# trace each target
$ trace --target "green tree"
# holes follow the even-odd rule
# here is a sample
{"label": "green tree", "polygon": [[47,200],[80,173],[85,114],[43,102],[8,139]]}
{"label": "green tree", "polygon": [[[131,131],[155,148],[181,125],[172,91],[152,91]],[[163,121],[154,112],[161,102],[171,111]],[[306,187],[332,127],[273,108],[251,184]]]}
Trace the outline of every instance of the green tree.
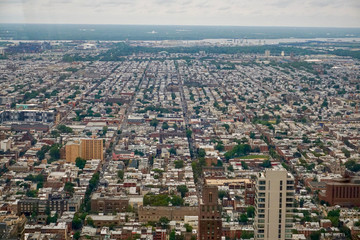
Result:
{"label": "green tree", "polygon": [[219,143],[216,145],[215,146],[215,150],[218,150],[220,152],[224,151],[225,149],[224,145]]}
{"label": "green tree", "polygon": [[87,214],[87,212],[82,212],[79,217],[82,221],[85,221]]}
{"label": "green tree", "polygon": [[256,136],[254,132],[250,132],[250,137],[251,139],[255,139],[255,135]]}
{"label": "green tree", "polygon": [[340,217],[340,210],[332,210],[328,212],[327,216],[330,217]]}
{"label": "green tree", "polygon": [[72,228],[76,230],[79,229],[81,229],[82,225],[82,220],[77,216],[79,215],[75,214],[73,219],[72,222]]}
{"label": "green tree", "polygon": [[248,154],[249,152],[250,154],[251,149],[250,145],[246,144],[238,144],[229,151],[224,154],[225,158],[228,160],[235,157],[240,157]]}
{"label": "green tree", "polygon": [[146,155],[142,152],[136,149],[134,152],[135,155],[143,156]]}
{"label": "green tree", "polygon": [[262,164],[261,165],[262,167],[267,168],[271,168],[272,167],[271,162],[270,160],[264,160]]}
{"label": "green tree", "polygon": [[320,240],[321,236],[321,233],[318,231],[314,232],[313,231],[310,235],[310,239],[313,240]]}
{"label": "green tree", "polygon": [[35,221],[37,220],[38,212],[37,211],[33,211],[31,215],[31,219]]}
{"label": "green tree", "polygon": [[103,137],[105,134],[106,136],[107,130],[108,132],[108,127],[106,126],[104,126],[102,132]]}
{"label": "green tree", "polygon": [[312,219],[309,211],[302,211],[302,212],[304,216],[305,217],[301,218],[300,222],[303,224],[306,222],[310,222]]}
{"label": "green tree", "polygon": [[51,132],[51,136],[55,138],[60,137],[60,133],[56,130],[52,130]]}
{"label": "green tree", "polygon": [[124,171],[123,170],[119,170],[117,173],[118,179],[119,177],[122,181],[124,177]]}
{"label": "green tree", "polygon": [[29,197],[33,198],[38,196],[37,195],[38,191],[36,190],[29,190],[26,192],[26,196]]}
{"label": "green tree", "polygon": [[184,226],[186,230],[186,232],[192,232],[193,228],[192,226],[187,223],[185,224],[184,225]]}
{"label": "green tree", "polygon": [[56,223],[58,218],[58,214],[56,212],[54,216],[51,216],[49,214],[46,220],[47,225],[48,224],[52,223]]}
{"label": "green tree", "polygon": [[177,187],[177,191],[180,192],[182,198],[184,198],[187,192],[189,191],[186,185],[180,185],[178,186]]}
{"label": "green tree", "polygon": [[88,217],[87,220],[87,225],[94,227],[95,227],[93,219],[90,217]]}
{"label": "green tree", "polygon": [[158,222],[159,226],[163,229],[168,229],[169,225],[169,221],[170,222],[168,218],[164,217],[161,217]]}
{"label": "green tree", "polygon": [[180,197],[176,195],[173,195],[170,201],[173,206],[182,206],[184,202],[184,200]]}
{"label": "green tree", "polygon": [[248,231],[242,231],[241,238],[244,239],[250,239],[254,237],[254,234]]}
{"label": "green tree", "polygon": [[246,214],[241,214],[239,218],[239,223],[246,224],[248,222],[248,218]]}
{"label": "green tree", "polygon": [[344,225],[339,228],[340,230],[340,232],[344,233],[347,240],[348,239],[352,239],[351,230],[345,225]]}
{"label": "green tree", "polygon": [[57,127],[57,131],[58,130],[62,133],[71,133],[73,132],[72,128],[68,127],[64,125],[58,125]]}
{"label": "green tree", "polygon": [[56,160],[60,159],[60,146],[59,144],[55,144],[51,146],[49,154],[52,158]]}
{"label": "green tree", "polygon": [[218,193],[218,198],[222,200],[223,200],[224,197],[228,195],[228,192],[224,190],[219,190]]}
{"label": "green tree", "polygon": [[162,126],[162,130],[163,129],[165,130],[169,128],[169,126],[167,122],[163,122]]}
{"label": "green tree", "polygon": [[71,196],[73,196],[74,191],[74,187],[75,185],[71,182],[66,182],[64,186],[64,191]]}
{"label": "green tree", "polygon": [[176,170],[177,169],[179,169],[184,167],[184,161],[182,160],[178,160],[174,161],[174,162]]}
{"label": "green tree", "polygon": [[325,98],[321,106],[323,108],[328,108],[328,103],[327,98]]}
{"label": "green tree", "polygon": [[83,169],[84,168],[86,164],[86,160],[80,157],[77,157],[75,161],[76,165],[79,169]]}
{"label": "green tree", "polygon": [[192,135],[192,131],[189,129],[186,130],[186,135],[188,139],[190,139]]}
{"label": "green tree", "polygon": [[305,135],[303,135],[302,139],[303,143],[311,143],[311,142],[307,136]]}
{"label": "green tree", "polygon": [[110,114],[112,112],[112,108],[106,108],[105,110],[107,114]]}
{"label": "green tree", "polygon": [[200,148],[198,150],[198,157],[205,157],[206,155],[206,153],[204,149]]}
{"label": "green tree", "polygon": [[245,170],[249,169],[248,166],[248,165],[245,161],[241,161],[242,168]]}
{"label": "green tree", "polygon": [[38,155],[39,160],[43,160],[45,157],[46,152],[48,152],[50,150],[51,146],[47,145],[46,145],[42,146],[42,147],[37,153],[37,157]]}
{"label": "green tree", "polygon": [[81,233],[82,232],[78,231],[74,233],[76,234],[73,235],[73,238],[77,240],[80,239],[81,235]]}
{"label": "green tree", "polygon": [[304,204],[304,200],[302,197],[299,202],[299,207],[302,208],[303,208]]}
{"label": "green tree", "polygon": [[150,121],[150,126],[153,126],[156,130],[157,125],[158,127],[159,121],[155,118]]}
{"label": "green tree", "polygon": [[255,207],[251,206],[249,206],[249,208],[248,206],[246,210],[247,214],[248,219],[249,218],[253,218],[255,215]]}
{"label": "green tree", "polygon": [[327,217],[332,223],[332,224],[334,227],[338,227],[340,222],[339,221],[340,214],[340,210],[332,210],[328,212]]}
{"label": "green tree", "polygon": [[351,153],[345,148],[343,148],[341,149],[345,156],[345,157],[349,158],[351,155]]}
{"label": "green tree", "polygon": [[173,147],[169,149],[169,153],[172,155],[176,155],[176,149]]}
{"label": "green tree", "polygon": [[40,161],[44,159],[45,157],[45,152],[44,152],[40,150],[36,153],[38,154],[36,154]]}
{"label": "green tree", "polygon": [[152,194],[145,194],[143,198],[143,205],[146,206],[168,206],[170,201],[170,199],[168,195],[164,194],[160,194],[156,195]]}
{"label": "green tree", "polygon": [[223,124],[222,126],[229,132],[230,126],[227,124]]}
{"label": "green tree", "polygon": [[176,240],[176,233],[174,229],[170,232],[169,239],[170,240]]}
{"label": "green tree", "polygon": [[360,164],[356,162],[356,161],[352,159],[353,160],[349,160],[345,163],[345,167],[349,170],[355,172],[359,172],[360,170]]}
{"label": "green tree", "polygon": [[45,209],[45,213],[46,215],[50,215],[51,213],[51,211],[49,205],[47,205]]}

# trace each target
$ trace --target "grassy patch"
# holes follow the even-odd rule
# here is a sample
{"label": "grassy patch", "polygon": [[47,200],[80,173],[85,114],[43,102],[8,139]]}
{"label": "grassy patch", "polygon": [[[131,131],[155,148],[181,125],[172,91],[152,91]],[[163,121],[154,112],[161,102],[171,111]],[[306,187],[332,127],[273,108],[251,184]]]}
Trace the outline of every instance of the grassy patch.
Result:
{"label": "grassy patch", "polygon": [[239,159],[264,159],[268,160],[269,158],[269,156],[265,155],[249,155],[247,156],[239,157]]}

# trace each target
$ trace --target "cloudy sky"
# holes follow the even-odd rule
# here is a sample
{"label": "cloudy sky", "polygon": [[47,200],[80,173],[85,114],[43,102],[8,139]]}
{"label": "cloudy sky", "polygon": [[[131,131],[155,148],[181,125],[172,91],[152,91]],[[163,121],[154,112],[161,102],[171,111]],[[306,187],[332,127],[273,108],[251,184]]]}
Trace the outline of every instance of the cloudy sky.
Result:
{"label": "cloudy sky", "polygon": [[360,0],[0,0],[0,23],[68,23],[91,24],[144,24],[167,25],[222,25],[245,26],[305,26],[328,27],[360,27]]}

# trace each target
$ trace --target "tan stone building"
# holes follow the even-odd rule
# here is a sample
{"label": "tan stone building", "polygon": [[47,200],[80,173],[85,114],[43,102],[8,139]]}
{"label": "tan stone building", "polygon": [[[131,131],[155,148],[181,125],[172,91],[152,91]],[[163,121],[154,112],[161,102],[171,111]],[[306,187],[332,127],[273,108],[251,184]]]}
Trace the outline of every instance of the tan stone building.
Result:
{"label": "tan stone building", "polygon": [[103,139],[88,138],[84,138],[76,141],[72,141],[67,143],[65,147],[66,155],[66,162],[70,163],[74,163],[77,157],[80,157],[86,160],[94,159],[98,159],[102,160],[104,159],[103,144]]}
{"label": "tan stone building", "polygon": [[121,212],[125,212],[129,204],[129,200],[127,197],[123,196],[112,196],[106,195],[99,193],[94,193],[91,199],[91,210],[94,212],[100,212],[106,214],[116,213]]}
{"label": "tan stone building", "polygon": [[196,207],[188,207],[184,206],[180,207],[155,206],[154,206],[140,206],[138,210],[139,220],[140,221],[142,222],[157,221],[162,217],[166,217],[170,220],[180,221],[184,221],[184,217],[187,216],[197,216],[197,212],[198,208]]}
{"label": "tan stone building", "polygon": [[88,215],[87,217],[92,219],[94,223],[95,227],[99,228],[102,227],[106,226],[108,227],[121,225],[121,223],[125,222],[125,216],[122,216],[118,214],[119,215]]}
{"label": "tan stone building", "polygon": [[94,159],[98,159],[102,160],[104,159],[103,146],[103,139],[81,139],[80,144],[80,157],[86,160]]}
{"label": "tan stone building", "polygon": [[80,156],[80,146],[79,142],[69,142],[65,147],[66,162],[69,163],[75,163],[76,158]]}
{"label": "tan stone building", "polygon": [[24,227],[27,221],[27,218],[23,215],[19,216],[13,215],[8,215],[4,216],[0,216],[0,224],[2,224],[2,230],[4,231],[0,231],[0,239],[20,239],[23,235]]}

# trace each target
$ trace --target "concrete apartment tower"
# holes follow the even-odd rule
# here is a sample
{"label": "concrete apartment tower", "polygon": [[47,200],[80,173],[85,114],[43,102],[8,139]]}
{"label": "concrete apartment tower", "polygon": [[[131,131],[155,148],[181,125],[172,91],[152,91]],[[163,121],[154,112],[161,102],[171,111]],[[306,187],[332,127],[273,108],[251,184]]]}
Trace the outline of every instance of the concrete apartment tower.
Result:
{"label": "concrete apartment tower", "polygon": [[212,186],[204,185],[202,192],[202,197],[199,208],[199,213],[198,240],[220,240],[222,235],[222,230],[221,207],[218,203],[218,190],[217,186]]}
{"label": "concrete apartment tower", "polygon": [[293,217],[294,185],[294,176],[281,166],[274,166],[276,167],[266,169],[264,172],[259,173],[256,182],[256,196],[255,205],[256,209],[254,227],[255,225],[255,239],[260,240],[283,240],[292,239],[291,231],[293,226],[292,221]]}

